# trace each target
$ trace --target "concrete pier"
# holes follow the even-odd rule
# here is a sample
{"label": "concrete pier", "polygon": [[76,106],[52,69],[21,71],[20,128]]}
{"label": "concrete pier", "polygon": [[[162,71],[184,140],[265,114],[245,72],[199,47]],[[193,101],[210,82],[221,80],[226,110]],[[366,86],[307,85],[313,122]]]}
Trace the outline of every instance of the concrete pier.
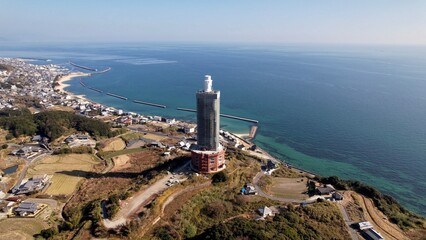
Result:
{"label": "concrete pier", "polygon": [[254,139],[256,135],[258,128],[258,126],[256,125],[252,125],[254,126],[251,126],[249,134],[249,138],[252,139]]}

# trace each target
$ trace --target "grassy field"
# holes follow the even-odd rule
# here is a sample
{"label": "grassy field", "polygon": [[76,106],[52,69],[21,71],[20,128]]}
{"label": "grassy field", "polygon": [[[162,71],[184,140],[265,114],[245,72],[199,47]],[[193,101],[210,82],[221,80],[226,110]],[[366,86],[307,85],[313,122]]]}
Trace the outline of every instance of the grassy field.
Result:
{"label": "grassy field", "polygon": [[34,175],[43,174],[53,174],[52,183],[48,189],[46,190],[46,194],[57,195],[63,194],[67,195],[72,193],[75,189],[78,183],[84,176],[73,176],[62,173],[59,172],[64,171],[74,171],[72,170],[90,171],[93,169],[93,165],[97,164],[98,162],[94,157],[88,154],[70,154],[68,155],[58,155],[50,156],[38,162],[33,167],[29,168],[26,177],[28,178]]}
{"label": "grassy field", "polygon": [[126,141],[135,140],[139,139],[144,136],[144,133],[138,132],[133,132],[131,133],[126,134],[120,137],[122,138],[122,139]]}
{"label": "grassy field", "polygon": [[136,140],[142,138],[150,139],[151,140],[156,141],[160,141],[166,139],[166,137],[160,136],[154,134],[148,133],[137,132],[133,132],[122,136],[122,139],[126,140],[124,141]]}
{"label": "grassy field", "polygon": [[11,239],[15,240],[19,240],[34,239],[32,235],[39,233],[43,229],[48,227],[41,219],[35,218],[9,218],[4,220],[0,221],[0,240],[9,240]]}
{"label": "grassy field", "polygon": [[166,138],[166,137],[156,135],[148,133],[149,134],[144,135],[143,138],[144,138],[156,141],[160,141]]}
{"label": "grassy field", "polygon": [[46,194],[53,195],[68,195],[72,193],[75,189],[78,183],[83,177],[84,176],[80,177],[65,175],[66,174],[55,173],[52,179],[52,183],[50,187],[45,191]]}
{"label": "grassy field", "polygon": [[123,150],[126,146],[125,142],[120,138],[116,138],[114,139],[108,140],[104,143],[105,145],[106,146],[102,148],[102,151],[116,151]]}
{"label": "grassy field", "polygon": [[305,199],[309,196],[307,195],[302,193],[307,191],[306,183],[307,179],[305,178],[272,178],[272,184],[270,188],[272,195],[280,197],[296,199]]}
{"label": "grassy field", "polygon": [[136,148],[134,149],[126,149],[118,151],[110,152],[106,152],[102,153],[104,159],[107,159],[122,155],[126,155],[143,151],[146,149],[142,148]]}

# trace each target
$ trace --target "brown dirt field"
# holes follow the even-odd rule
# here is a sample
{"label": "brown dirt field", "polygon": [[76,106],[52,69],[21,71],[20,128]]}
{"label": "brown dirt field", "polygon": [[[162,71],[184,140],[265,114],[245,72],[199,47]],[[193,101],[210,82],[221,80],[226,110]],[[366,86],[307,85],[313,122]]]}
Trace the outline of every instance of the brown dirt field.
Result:
{"label": "brown dirt field", "polygon": [[104,143],[105,145],[106,146],[102,148],[102,151],[116,151],[123,150],[126,146],[125,142],[120,138],[116,138],[108,140]]}
{"label": "brown dirt field", "polygon": [[350,220],[356,222],[364,221],[364,210],[357,199],[355,199],[353,195],[356,194],[352,191],[344,191],[343,194],[344,198],[341,202],[342,206],[346,209],[346,211]]}
{"label": "brown dirt field", "polygon": [[118,171],[116,170],[124,169],[132,166],[131,165],[129,162],[130,158],[128,155],[120,155],[122,156],[113,157],[112,159],[114,163],[114,167],[113,170]]}
{"label": "brown dirt field", "polygon": [[158,160],[159,153],[154,150],[148,150],[128,155],[130,159],[123,169],[114,169],[110,172],[105,174],[97,174],[96,177],[86,179],[76,193],[69,202],[66,207],[68,209],[76,206],[80,206],[98,198],[103,198],[109,195],[113,192],[121,192],[127,190],[133,184],[135,180],[129,176],[129,173],[137,173],[147,169],[150,167],[155,165]]}
{"label": "brown dirt field", "polygon": [[272,184],[270,187],[270,191],[274,196],[286,198],[299,199],[305,199],[309,196],[308,195],[302,193],[307,190],[306,183],[307,179],[303,178],[305,180],[301,181],[302,178],[276,178],[272,178]]}
{"label": "brown dirt field", "polygon": [[69,112],[73,112],[75,111],[72,107],[57,105],[55,105],[49,109],[51,111],[56,110]]}
{"label": "brown dirt field", "polygon": [[166,138],[164,139],[160,142],[166,145],[176,145],[179,141],[179,140],[172,138]]}
{"label": "brown dirt field", "polygon": [[398,226],[388,221],[386,216],[382,212],[376,208],[371,200],[363,196],[356,193],[351,193],[354,198],[360,205],[364,210],[364,219],[370,222],[374,227],[385,239],[397,240],[410,239],[406,235],[402,230],[398,228]]}
{"label": "brown dirt field", "polygon": [[160,141],[165,139],[166,137],[156,135],[148,133],[144,135],[141,137],[148,139],[156,141]]}
{"label": "brown dirt field", "polygon": [[2,150],[1,152],[0,150],[0,169],[4,169],[13,166],[23,164],[25,163],[25,160],[17,158],[18,157],[11,156],[7,156],[7,154],[11,151],[6,150]]}
{"label": "brown dirt field", "polygon": [[36,218],[10,218],[0,221],[0,240],[19,240],[34,239],[32,235],[39,233],[43,229],[48,228],[47,224],[40,219]]}
{"label": "brown dirt field", "polygon": [[[39,161],[33,166],[30,167],[27,172],[26,178],[29,178],[34,175],[45,174],[53,174],[52,182],[46,191],[46,194],[57,195],[65,194],[66,195],[70,194],[74,192],[79,183],[84,177],[84,173],[89,173],[93,171],[93,166],[99,163],[92,155],[86,154],[69,154],[67,155],[55,155],[49,156]],[[82,171],[82,175],[79,176],[60,173],[62,171],[73,171],[76,170]]]}
{"label": "brown dirt field", "polygon": [[57,172],[64,171],[80,170],[84,171],[88,171],[92,170],[94,165],[99,163],[92,155],[88,154],[69,154],[65,155],[52,155],[47,157],[42,160],[38,161],[35,165],[29,168],[26,177],[28,178],[34,175],[43,174],[53,174]]}
{"label": "brown dirt field", "polygon": [[407,235],[408,237],[413,240],[426,240],[426,229],[413,229],[409,231],[408,230]]}
{"label": "brown dirt field", "polygon": [[146,169],[154,167],[157,163],[159,159],[160,151],[152,149],[152,150],[143,151],[135,153],[128,155],[130,158],[130,162],[132,166],[132,167],[126,169],[127,171],[136,172],[140,172]]}
{"label": "brown dirt field", "polygon": [[49,187],[45,192],[45,194],[52,195],[68,195],[73,193],[75,189],[78,184],[83,178],[84,177],[67,176],[69,175],[61,174],[54,174],[52,179],[52,183]]}

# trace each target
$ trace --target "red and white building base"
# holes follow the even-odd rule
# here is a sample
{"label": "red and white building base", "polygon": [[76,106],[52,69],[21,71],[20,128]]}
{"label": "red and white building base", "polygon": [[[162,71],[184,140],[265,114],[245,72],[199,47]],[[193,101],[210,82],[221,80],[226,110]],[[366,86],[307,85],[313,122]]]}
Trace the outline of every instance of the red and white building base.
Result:
{"label": "red and white building base", "polygon": [[209,151],[193,150],[191,153],[191,168],[196,171],[200,173],[213,173],[221,171],[226,168],[225,161],[225,151],[226,150],[222,149],[218,151]]}

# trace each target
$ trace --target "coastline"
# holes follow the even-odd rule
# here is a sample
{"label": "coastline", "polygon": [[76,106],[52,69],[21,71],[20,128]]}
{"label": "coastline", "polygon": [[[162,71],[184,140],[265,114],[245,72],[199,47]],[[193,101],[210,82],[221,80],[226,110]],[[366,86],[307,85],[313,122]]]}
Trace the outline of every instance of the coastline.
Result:
{"label": "coastline", "polygon": [[74,97],[87,100],[85,97],[85,95],[77,95],[68,91],[65,90],[65,88],[70,86],[71,85],[66,83],[74,78],[79,77],[86,77],[90,76],[90,73],[77,72],[73,72],[62,76],[58,78],[57,83],[58,84],[53,87],[55,91],[60,91],[58,92],[64,93],[72,97]]}
{"label": "coastline", "polygon": [[[260,148],[256,143],[258,151],[252,153],[257,156],[267,160],[270,159],[275,162],[277,162],[289,166],[295,170],[300,171],[304,173],[313,177],[317,175],[322,176],[331,176],[329,175],[322,175],[321,173],[315,172],[311,170],[307,170],[302,167],[296,165],[290,164],[280,157],[273,153],[267,152],[269,151],[262,148]],[[72,84],[65,84],[70,80],[75,77],[86,77],[91,75],[87,73],[78,72],[74,72],[69,74],[62,76],[58,79],[59,86],[53,88],[59,90],[71,97],[77,98],[87,102],[96,103],[96,102],[88,98],[84,95],[78,95],[68,91],[63,90]],[[232,135],[236,136],[242,140],[247,141],[253,144],[253,140],[246,140],[247,133],[241,132],[233,133],[231,132]],[[419,212],[409,209],[412,211],[417,213]],[[409,208],[405,204],[404,207]],[[112,106],[107,106],[110,107]],[[111,107],[114,108],[116,107]]]}

